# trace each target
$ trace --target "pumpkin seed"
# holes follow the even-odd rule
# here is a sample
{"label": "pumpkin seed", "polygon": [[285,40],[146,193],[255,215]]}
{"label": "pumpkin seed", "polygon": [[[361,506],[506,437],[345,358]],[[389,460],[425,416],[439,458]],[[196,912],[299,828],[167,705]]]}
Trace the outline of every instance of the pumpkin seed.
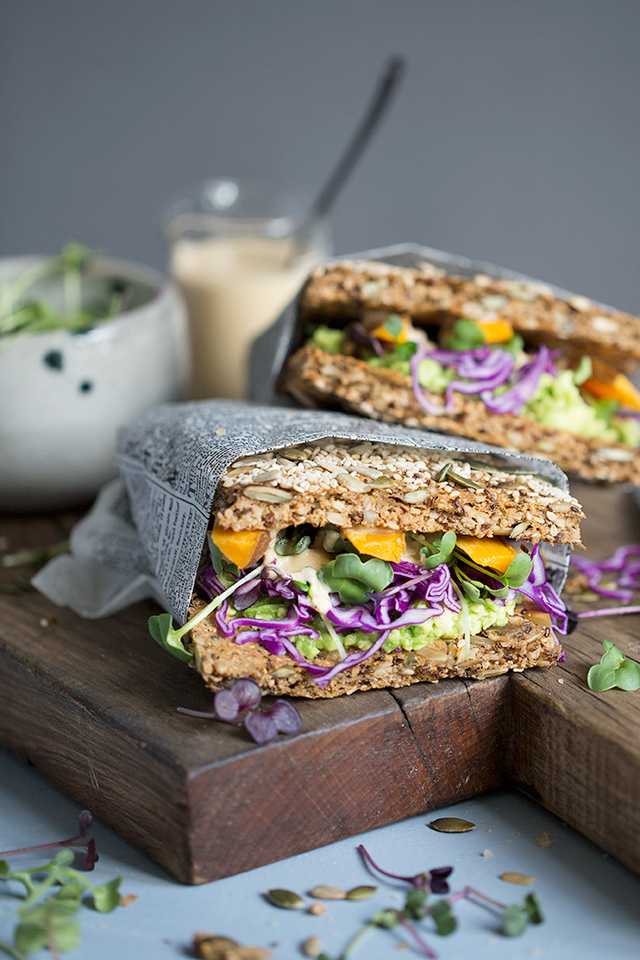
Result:
{"label": "pumpkin seed", "polygon": [[535,882],[536,877],[530,876],[515,872],[506,872],[500,875],[501,880],[512,883],[522,885],[529,885]]}
{"label": "pumpkin seed", "polygon": [[382,475],[371,480],[370,486],[377,487],[385,487],[393,485],[393,479],[386,475]]}
{"label": "pumpkin seed", "polygon": [[196,933],[193,939],[194,955],[202,960],[223,960],[230,955],[237,955],[237,951],[240,946],[237,942],[229,938],[222,936],[217,936],[204,933]]}
{"label": "pumpkin seed", "polygon": [[285,909],[300,909],[304,907],[305,903],[304,899],[294,892],[284,889],[276,888],[267,891],[264,896],[269,902],[278,907]]}
{"label": "pumpkin seed", "polygon": [[287,491],[272,487],[257,485],[249,485],[243,489],[244,495],[252,499],[269,503],[284,503],[292,500],[292,494]]}
{"label": "pumpkin seed", "polygon": [[342,900],[346,898],[346,894],[344,890],[336,887],[325,885],[316,885],[309,893],[309,895],[318,899],[331,900]]}
{"label": "pumpkin seed", "polygon": [[443,482],[447,477],[450,471],[453,467],[453,464],[450,462],[446,462],[441,468],[436,475],[435,478],[437,482]]}
{"label": "pumpkin seed", "polygon": [[346,900],[359,901],[368,899],[376,893],[378,888],[375,886],[362,885],[350,889],[346,894]]}
{"label": "pumpkin seed", "polygon": [[473,489],[479,489],[481,485],[471,479],[454,472],[453,470],[448,470],[447,479],[462,487]]}
{"label": "pumpkin seed", "polygon": [[476,824],[464,819],[456,817],[443,817],[430,822],[429,827],[439,832],[450,833],[461,833],[470,831],[476,828]]}

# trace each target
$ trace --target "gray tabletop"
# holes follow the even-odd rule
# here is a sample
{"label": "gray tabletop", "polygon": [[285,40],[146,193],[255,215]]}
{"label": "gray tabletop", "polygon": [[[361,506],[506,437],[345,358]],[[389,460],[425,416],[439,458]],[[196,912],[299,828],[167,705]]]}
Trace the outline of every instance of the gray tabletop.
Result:
{"label": "gray tabletop", "polygon": [[[528,892],[536,891],[544,909],[545,923],[529,927],[521,937],[503,937],[495,914],[466,900],[454,905],[459,928],[448,938],[438,936],[427,919],[416,928],[441,960],[473,956],[477,960],[517,960],[539,956],[548,960],[587,960],[604,957],[633,958],[640,956],[640,879],[541,807],[515,792],[498,792],[382,828],[268,866],[199,887],[182,886],[109,828],[96,821],[92,828],[100,859],[90,877],[94,885],[122,876],[121,893],[129,902],[106,915],[84,907],[81,912],[82,941],[71,955],[79,960],[164,960],[191,955],[193,933],[205,931],[269,950],[274,960],[302,957],[301,944],[311,936],[319,936],[327,956],[338,959],[349,941],[376,911],[403,908],[407,884],[371,877],[355,848],[362,843],[381,867],[390,872],[409,876],[438,866],[452,866],[451,892],[470,886],[503,903],[521,902]],[[79,806],[27,765],[0,750],[0,849],[5,850],[59,839],[76,834]],[[367,883],[378,886],[373,898],[361,902],[323,901],[327,911],[317,917],[303,910],[281,910],[266,902],[264,892],[281,887],[303,895],[308,906],[315,902],[307,893],[319,883],[347,889]],[[386,960],[404,947],[406,956],[421,956],[410,945],[410,934],[397,928],[370,930],[350,956],[371,960]],[[20,886],[4,882],[0,888],[0,940],[12,942]],[[428,827],[429,821],[449,814],[475,822],[476,829],[462,834],[438,833]],[[46,861],[46,853],[7,857],[13,869],[31,868]],[[500,879],[506,871],[537,878],[529,885],[522,886]]]}

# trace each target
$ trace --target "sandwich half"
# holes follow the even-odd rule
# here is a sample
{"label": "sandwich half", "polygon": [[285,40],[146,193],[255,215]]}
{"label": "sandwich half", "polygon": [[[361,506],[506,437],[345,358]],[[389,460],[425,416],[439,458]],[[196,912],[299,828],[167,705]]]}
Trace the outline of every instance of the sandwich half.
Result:
{"label": "sandwich half", "polygon": [[575,498],[535,472],[513,472],[495,458],[378,443],[332,439],[285,448],[236,460],[219,481],[206,543],[189,612],[191,626],[183,641],[205,683],[215,691],[236,678],[251,677],[265,693],[328,697],[455,676],[480,679],[534,666],[553,666],[563,655],[555,631],[566,631],[566,610],[545,571],[544,545],[578,545],[582,510]]}
{"label": "sandwich half", "polygon": [[627,375],[640,359],[640,318],[601,306],[579,295],[562,300],[544,285],[477,275],[471,279],[449,275],[427,263],[413,270],[375,262],[344,262],[325,265],[313,272],[301,295],[298,322],[298,342],[281,375],[281,388],[304,405],[335,407],[387,422],[465,437],[552,460],[566,472],[592,482],[640,482],[640,394]]}

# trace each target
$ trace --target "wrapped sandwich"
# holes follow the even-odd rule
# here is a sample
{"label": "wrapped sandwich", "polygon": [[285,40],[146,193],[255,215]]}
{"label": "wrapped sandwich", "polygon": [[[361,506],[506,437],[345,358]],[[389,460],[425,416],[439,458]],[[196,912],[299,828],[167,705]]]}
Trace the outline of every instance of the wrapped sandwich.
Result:
{"label": "wrapped sandwich", "polygon": [[534,666],[553,666],[562,655],[553,627],[566,628],[565,606],[547,580],[541,550],[542,543],[578,544],[581,509],[575,499],[533,474],[520,474],[423,451],[378,444],[330,440],[236,460],[219,484],[190,614],[193,619],[186,647],[207,684],[215,690],[237,677],[252,677],[265,692],[325,698],[378,687],[396,687],[453,676],[482,678]]}
{"label": "wrapped sandwich", "polygon": [[194,666],[214,691],[238,678],[253,678],[265,693],[323,697],[457,676],[481,678],[534,666],[553,666],[562,656],[556,633],[566,630],[566,610],[560,598],[572,547],[580,543],[581,505],[569,494],[566,476],[551,463],[444,436],[402,429],[338,413],[293,410],[219,401],[159,406],[141,416],[121,432],[118,457],[139,539],[167,611],[151,619],[151,634],[165,649]]}
{"label": "wrapped sandwich", "polygon": [[280,379],[280,388],[304,405],[340,408],[379,420],[466,437],[551,459],[567,472],[589,481],[640,483],[640,394],[628,376],[640,358],[640,319],[599,305],[582,296],[560,296],[544,285],[523,279],[495,279],[484,273],[467,277],[448,274],[426,261],[411,269],[375,261],[332,262],[316,269],[300,295],[292,348]]}

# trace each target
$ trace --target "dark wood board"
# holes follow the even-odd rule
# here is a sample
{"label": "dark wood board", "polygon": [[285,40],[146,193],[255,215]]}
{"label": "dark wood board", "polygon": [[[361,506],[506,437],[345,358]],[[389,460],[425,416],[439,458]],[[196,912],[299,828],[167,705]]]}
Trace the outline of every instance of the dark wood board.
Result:
{"label": "dark wood board", "polygon": [[[144,602],[105,620],[88,621],[55,606],[34,591],[0,595],[0,741],[152,857],[180,881],[194,883],[218,879],[513,782],[636,871],[640,872],[640,693],[591,693],[584,682],[589,665],[600,660],[602,639],[612,639],[634,660],[640,652],[640,616],[591,620],[566,639],[567,662],[553,670],[534,670],[478,682],[455,680],[317,701],[297,701],[303,717],[302,734],[259,747],[239,728],[180,715],[175,708],[210,709],[211,699],[197,674],[160,650],[147,633],[146,622],[156,605]],[[585,506],[584,540],[590,556],[603,559],[620,543],[640,542],[640,515],[628,492],[581,486],[573,490]],[[63,537],[75,518],[68,517],[10,518],[0,522],[4,550],[51,543]]]}

